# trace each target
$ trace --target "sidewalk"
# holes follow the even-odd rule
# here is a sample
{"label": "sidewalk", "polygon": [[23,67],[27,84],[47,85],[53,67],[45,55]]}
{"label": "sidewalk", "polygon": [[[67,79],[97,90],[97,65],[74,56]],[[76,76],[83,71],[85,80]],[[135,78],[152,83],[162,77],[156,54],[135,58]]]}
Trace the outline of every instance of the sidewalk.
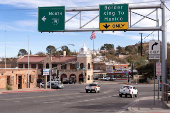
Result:
{"label": "sidewalk", "polygon": [[4,94],[13,93],[18,93],[31,92],[38,92],[47,91],[51,91],[60,90],[58,89],[46,89],[40,88],[36,87],[38,88],[28,88],[15,90],[10,90],[0,89],[0,94]]}
{"label": "sidewalk", "polygon": [[154,99],[153,101],[154,97],[152,96],[148,97],[146,97],[140,98],[129,106],[128,109],[129,111],[143,113],[169,113],[170,111],[170,100],[168,104],[166,103],[168,102],[161,102],[161,99],[157,99],[157,97],[155,97],[155,106],[154,103]]}

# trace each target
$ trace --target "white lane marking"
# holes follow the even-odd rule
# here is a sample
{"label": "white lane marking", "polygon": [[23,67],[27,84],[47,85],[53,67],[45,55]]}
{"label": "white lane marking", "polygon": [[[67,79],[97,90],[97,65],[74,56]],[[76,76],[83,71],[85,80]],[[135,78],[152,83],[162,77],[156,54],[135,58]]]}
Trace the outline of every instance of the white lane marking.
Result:
{"label": "white lane marking", "polygon": [[53,102],[42,102],[46,104],[51,103],[55,103]]}
{"label": "white lane marking", "polygon": [[63,102],[64,104],[65,105],[77,103],[85,102],[89,101],[98,100],[100,99],[112,97],[113,96],[108,96],[106,97],[97,98],[93,99],[85,100],[74,102]]}
{"label": "white lane marking", "polygon": [[13,101],[16,102],[22,102],[20,101]]}

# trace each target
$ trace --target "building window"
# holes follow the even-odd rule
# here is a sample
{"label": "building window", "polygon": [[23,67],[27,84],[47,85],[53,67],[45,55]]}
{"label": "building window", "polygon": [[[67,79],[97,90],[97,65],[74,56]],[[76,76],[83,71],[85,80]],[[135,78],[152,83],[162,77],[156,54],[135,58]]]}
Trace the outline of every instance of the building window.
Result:
{"label": "building window", "polygon": [[49,69],[49,64],[47,62],[46,67],[46,69]]}
{"label": "building window", "polygon": [[61,69],[66,69],[67,64],[62,64]]}
{"label": "building window", "polygon": [[90,80],[90,75],[88,75],[88,80]]}
{"label": "building window", "polygon": [[10,85],[10,76],[7,76],[7,84]]}
{"label": "building window", "polygon": [[38,69],[43,69],[43,64],[38,64]]}
{"label": "building window", "polygon": [[84,68],[84,64],[82,62],[80,65],[81,70],[82,69]]}
{"label": "building window", "polygon": [[25,68],[28,68],[28,64],[25,64]]}
{"label": "building window", "polygon": [[57,68],[57,64],[52,64],[52,68],[56,68],[55,67]]}
{"label": "building window", "polygon": [[76,69],[76,64],[70,64],[70,69]]}
{"label": "building window", "polygon": [[23,64],[19,64],[19,68],[23,68]]}
{"label": "building window", "polygon": [[31,68],[36,68],[36,64],[31,64]]}
{"label": "building window", "polygon": [[90,69],[90,63],[88,63],[88,69]]}

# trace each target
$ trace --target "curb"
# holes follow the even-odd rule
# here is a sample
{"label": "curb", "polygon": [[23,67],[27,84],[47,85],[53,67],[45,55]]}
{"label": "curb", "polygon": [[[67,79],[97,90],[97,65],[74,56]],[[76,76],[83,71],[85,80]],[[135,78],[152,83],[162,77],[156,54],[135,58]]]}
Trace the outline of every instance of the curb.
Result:
{"label": "curb", "polygon": [[170,108],[170,104],[168,103],[166,102],[168,101],[163,101],[164,104]]}
{"label": "curb", "polygon": [[4,94],[13,93],[20,93],[33,92],[40,92],[47,91],[51,91],[60,90],[58,89],[51,89],[47,90],[37,90],[25,91],[16,91],[4,92],[0,92],[0,94]]}

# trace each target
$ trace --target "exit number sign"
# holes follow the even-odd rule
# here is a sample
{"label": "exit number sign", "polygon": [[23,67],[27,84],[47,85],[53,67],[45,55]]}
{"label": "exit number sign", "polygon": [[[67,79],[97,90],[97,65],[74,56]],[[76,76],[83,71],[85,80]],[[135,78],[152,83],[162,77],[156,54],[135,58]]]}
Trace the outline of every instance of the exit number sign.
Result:
{"label": "exit number sign", "polygon": [[100,5],[99,14],[100,12],[100,21],[99,21],[100,23],[99,24],[100,30],[118,30],[122,29],[124,30],[128,29],[128,11],[129,9],[128,4],[109,4],[105,5]]}

